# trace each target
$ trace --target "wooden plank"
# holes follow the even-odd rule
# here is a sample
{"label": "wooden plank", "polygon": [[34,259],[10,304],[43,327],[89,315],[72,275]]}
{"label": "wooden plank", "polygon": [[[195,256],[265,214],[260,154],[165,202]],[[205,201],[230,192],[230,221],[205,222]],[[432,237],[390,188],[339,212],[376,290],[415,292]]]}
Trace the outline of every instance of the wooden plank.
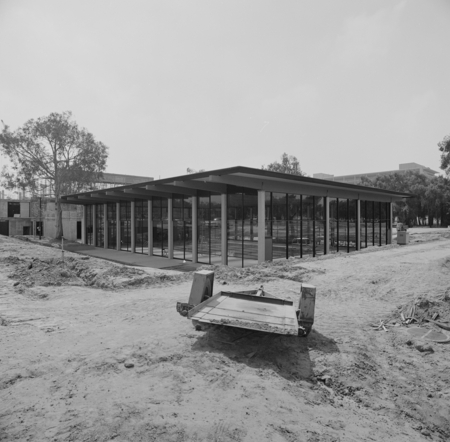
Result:
{"label": "wooden plank", "polygon": [[203,302],[197,305],[192,309],[190,310],[188,314],[188,318],[192,318],[190,317],[195,314],[203,308],[207,304],[215,301],[222,297],[222,293],[220,291],[219,293],[210,298]]}
{"label": "wooden plank", "polygon": [[[282,325],[288,323],[293,323],[297,324],[296,317],[289,317],[286,315],[281,315],[277,316],[271,315],[263,315],[246,312],[238,311],[233,311],[221,309],[215,309],[208,312],[199,312],[199,316],[203,314],[202,318],[207,318],[226,319],[231,318],[235,319],[252,321],[257,322],[265,322],[273,324]],[[197,319],[197,315],[192,319]]]}
{"label": "wooden plank", "polygon": [[[234,304],[232,308],[225,308],[225,302],[222,302],[220,306],[213,309],[210,309],[206,306],[198,312],[189,316],[193,319],[206,321],[216,323],[221,323],[229,321],[236,321],[251,322],[261,324],[268,324],[272,326],[293,328],[297,329],[298,328],[296,315],[294,309],[289,306],[278,306],[265,314],[250,312],[242,308],[236,309]],[[206,307],[209,311],[204,311]],[[271,307],[275,307],[273,304]]]}
{"label": "wooden plank", "polygon": [[[246,302],[246,301],[233,298],[228,298],[221,302],[218,309],[222,309],[227,310],[231,312],[247,312],[251,314],[256,314],[261,315],[272,316],[285,317],[287,311],[290,312],[290,311],[294,312],[292,306],[285,305],[269,304],[259,303],[254,301]],[[285,307],[289,307],[288,309]]]}
{"label": "wooden plank", "polygon": [[188,317],[197,321],[263,331],[282,334],[296,335],[298,332],[298,324],[295,310],[292,305],[286,304],[275,304],[264,302],[258,302],[254,297],[246,299],[241,297],[236,298],[228,295],[227,292],[221,292],[197,306],[189,312]]}
{"label": "wooden plank", "polygon": [[235,315],[228,317],[219,316],[208,313],[198,320],[201,322],[206,322],[210,323],[249,329],[275,333],[296,335],[298,332],[298,328],[297,321],[289,318],[284,318],[284,321],[275,322],[267,320],[253,320],[247,315],[242,315],[242,317],[237,317],[240,315]]}

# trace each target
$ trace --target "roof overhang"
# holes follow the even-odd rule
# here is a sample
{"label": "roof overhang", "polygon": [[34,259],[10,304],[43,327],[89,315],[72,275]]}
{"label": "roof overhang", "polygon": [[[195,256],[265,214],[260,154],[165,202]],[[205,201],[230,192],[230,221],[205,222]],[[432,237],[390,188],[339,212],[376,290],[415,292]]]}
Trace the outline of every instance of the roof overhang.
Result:
{"label": "roof overhang", "polygon": [[283,193],[309,195],[347,199],[355,199],[385,202],[392,202],[414,197],[414,194],[385,190],[376,188],[281,173],[245,167],[239,166],[230,168],[202,172],[112,188],[81,193],[61,197],[66,203],[73,204],[79,200],[81,204],[99,203],[113,201],[140,199],[150,199],[154,197],[172,197],[174,193],[189,196],[196,196],[199,191],[208,191],[219,194],[227,192],[228,185],[258,190]]}

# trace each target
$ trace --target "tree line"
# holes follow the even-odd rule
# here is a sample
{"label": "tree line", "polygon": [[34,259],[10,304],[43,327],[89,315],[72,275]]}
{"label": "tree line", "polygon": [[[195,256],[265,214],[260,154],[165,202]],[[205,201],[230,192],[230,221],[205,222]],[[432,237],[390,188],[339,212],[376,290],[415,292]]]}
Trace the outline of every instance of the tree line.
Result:
{"label": "tree line", "polygon": [[408,171],[404,173],[396,173],[388,175],[378,175],[372,180],[365,177],[360,181],[362,185],[395,191],[411,193],[416,196],[413,198],[408,198],[403,201],[395,202],[393,206],[393,214],[400,221],[410,226],[421,225],[429,225],[431,228],[436,222],[442,226],[450,226],[450,134],[437,144],[441,153],[441,160],[440,168],[445,172],[445,176],[437,176],[430,178],[416,171]]}

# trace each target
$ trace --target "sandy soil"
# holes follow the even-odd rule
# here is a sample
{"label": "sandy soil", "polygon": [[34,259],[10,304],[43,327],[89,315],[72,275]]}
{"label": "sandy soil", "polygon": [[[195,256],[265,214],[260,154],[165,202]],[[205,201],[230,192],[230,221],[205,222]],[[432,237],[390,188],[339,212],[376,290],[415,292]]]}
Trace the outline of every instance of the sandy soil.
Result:
{"label": "sandy soil", "polygon": [[[450,318],[450,242],[448,229],[412,229],[412,244],[402,247],[393,245],[351,254],[343,254],[311,259],[282,261],[246,269],[216,268],[215,290],[251,290],[263,284],[266,291],[298,302],[301,280],[317,286],[316,321],[308,338],[277,335],[222,326],[196,331],[191,323],[175,311],[176,301],[188,302],[192,274],[145,271],[68,253],[62,263],[60,250],[0,236],[0,441],[45,441],[289,441],[397,441],[450,440],[450,344],[439,344],[412,336],[408,330],[419,327],[447,332],[424,320],[432,317],[446,325]],[[403,321],[400,313],[409,313],[414,305],[415,321]],[[375,328],[382,320],[386,327]]]}

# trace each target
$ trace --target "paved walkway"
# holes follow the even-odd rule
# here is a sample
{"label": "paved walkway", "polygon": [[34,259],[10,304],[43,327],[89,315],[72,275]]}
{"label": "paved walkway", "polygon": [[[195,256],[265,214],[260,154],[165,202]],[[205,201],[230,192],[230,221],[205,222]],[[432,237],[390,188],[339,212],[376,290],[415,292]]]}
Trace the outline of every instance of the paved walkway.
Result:
{"label": "paved walkway", "polygon": [[150,256],[142,254],[115,250],[111,249],[98,248],[93,246],[75,243],[64,244],[64,249],[68,251],[94,257],[132,266],[147,267],[167,270],[188,271],[192,271],[204,264],[195,264],[191,262],[182,263],[184,261],[177,259],[171,259],[155,256]]}

